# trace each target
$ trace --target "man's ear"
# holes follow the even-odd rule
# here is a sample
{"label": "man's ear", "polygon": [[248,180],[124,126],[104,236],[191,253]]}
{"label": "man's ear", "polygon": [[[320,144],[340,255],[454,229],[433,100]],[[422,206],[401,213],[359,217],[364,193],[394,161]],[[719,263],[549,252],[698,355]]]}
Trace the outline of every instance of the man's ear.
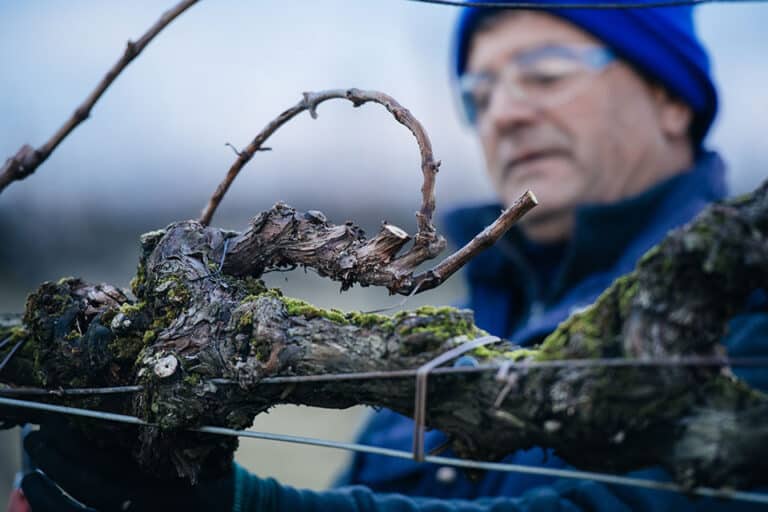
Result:
{"label": "man's ear", "polygon": [[688,105],[679,99],[673,96],[662,87],[656,86],[654,92],[654,98],[656,102],[660,125],[665,135],[671,139],[675,139],[688,136],[690,132],[690,127],[693,120],[693,111]]}

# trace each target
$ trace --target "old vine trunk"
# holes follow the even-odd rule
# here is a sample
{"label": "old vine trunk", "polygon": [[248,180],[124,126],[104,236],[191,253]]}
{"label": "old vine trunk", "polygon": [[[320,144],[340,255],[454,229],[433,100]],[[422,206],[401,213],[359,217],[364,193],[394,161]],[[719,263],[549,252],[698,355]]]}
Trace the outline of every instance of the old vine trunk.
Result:
{"label": "old vine trunk", "polygon": [[[179,222],[142,237],[143,255],[132,287],[135,298],[109,285],[91,285],[74,278],[44,284],[30,296],[22,325],[0,327],[0,338],[10,340],[0,351],[3,357],[19,339],[27,340],[2,373],[6,392],[19,385],[52,388],[141,384],[144,390],[130,396],[54,397],[47,400],[135,415],[155,425],[150,427],[84,425],[98,438],[109,427],[113,442],[134,446],[137,460],[155,474],[195,476],[203,466],[227,466],[235,441],[184,431],[189,427],[212,424],[246,429],[256,415],[281,402],[338,408],[367,403],[413,415],[414,380],[410,378],[271,385],[259,384],[265,376],[377,371],[416,368],[446,350],[483,333],[473,323],[471,311],[429,307],[388,316],[323,310],[264,287],[257,277],[266,270],[302,263],[323,253],[321,273],[332,274],[345,285],[355,282],[355,272],[374,277],[384,261],[390,270],[404,235],[386,227],[376,239],[364,243],[353,225],[331,226],[317,211],[306,215],[280,204],[255,218],[243,235],[205,226],[196,221]],[[594,367],[521,369],[513,367],[508,393],[497,401],[502,387],[492,372],[430,376],[427,423],[448,433],[454,450],[463,457],[498,459],[514,450],[545,445],[576,467],[607,471],[624,471],[661,463],[684,485],[745,486],[768,483],[768,399],[732,376],[726,367]],[[481,363],[624,357],[640,359],[719,354],[727,322],[753,290],[768,284],[768,184],[751,195],[709,208],[696,221],[672,234],[643,257],[634,272],[616,281],[589,309],[568,319],[536,349],[520,349],[505,342],[474,350]],[[0,413],[6,420],[37,420],[28,410],[5,408]]]}

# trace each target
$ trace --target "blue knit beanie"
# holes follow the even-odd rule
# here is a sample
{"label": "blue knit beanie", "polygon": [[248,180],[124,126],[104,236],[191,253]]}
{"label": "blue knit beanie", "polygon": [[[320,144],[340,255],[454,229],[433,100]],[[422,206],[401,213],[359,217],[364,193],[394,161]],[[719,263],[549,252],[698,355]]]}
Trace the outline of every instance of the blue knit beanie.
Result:
{"label": "blue knit beanie", "polygon": [[[695,143],[699,146],[710,128],[718,109],[718,99],[710,68],[708,55],[694,28],[692,6],[613,9],[547,9],[543,11],[569,21],[602,41],[618,55],[644,75],[656,80],[670,92],[686,102],[695,111],[691,133]],[[502,11],[497,8],[472,8],[462,8],[458,22],[454,43],[455,71],[458,77],[464,72],[471,37],[480,20]],[[536,0],[538,4],[564,3],[561,0]],[[604,0],[580,0],[580,4],[604,3]]]}

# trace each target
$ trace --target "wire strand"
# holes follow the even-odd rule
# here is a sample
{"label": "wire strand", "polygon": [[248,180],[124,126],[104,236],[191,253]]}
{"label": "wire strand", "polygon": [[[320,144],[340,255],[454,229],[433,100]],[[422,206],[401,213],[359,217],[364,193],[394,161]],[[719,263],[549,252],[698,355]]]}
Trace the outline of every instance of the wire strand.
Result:
{"label": "wire strand", "polygon": [[[546,361],[511,361],[505,364],[508,370],[591,368],[614,367],[642,368],[665,367],[757,367],[768,368],[768,357],[740,358],[731,358],[715,356],[683,356],[683,357],[659,359],[610,358],[576,359],[565,359]],[[258,384],[290,384],[314,382],[329,382],[343,380],[365,380],[416,377],[417,369],[310,375],[268,377],[260,380]],[[429,373],[432,375],[481,373],[501,370],[502,365],[493,364],[487,365],[436,368]],[[233,380],[215,378],[210,381],[215,384],[236,384]]]}
{"label": "wire strand", "polygon": [[92,388],[84,388],[50,389],[37,388],[29,387],[5,388],[0,387],[0,396],[84,396],[116,394],[139,392],[143,390],[143,386],[139,385],[131,386],[100,387]]}
{"label": "wire strand", "polygon": [[[427,455],[424,462],[473,469],[544,475],[558,478],[583,479],[618,485],[638,487],[711,497],[768,504],[768,494],[702,487],[691,489],[687,489],[673,483],[634,478],[586,471],[548,468],[451,458],[439,456]],[[195,432],[236,437],[241,437],[315,446],[381,455],[405,459],[413,459],[413,454],[409,452],[354,443],[349,443],[299,436],[240,430],[214,426],[203,426],[189,430]],[[154,424],[146,422],[137,417],[50,404],[5,398],[0,398],[0,405],[26,408],[145,426],[154,426]]]}
{"label": "wire strand", "polygon": [[[730,358],[718,356],[684,356],[675,358],[655,359],[613,358],[567,359],[544,361],[506,361],[500,365],[492,364],[470,366],[434,368],[429,375],[467,374],[497,372],[503,368],[507,372],[515,370],[544,369],[598,368],[609,367],[645,368],[702,367],[757,367],[768,368],[768,357],[742,357]],[[257,384],[272,385],[329,382],[348,380],[362,380],[412,378],[416,376],[418,369],[328,374],[264,377]],[[49,389],[21,387],[0,387],[0,396],[81,396],[140,392],[144,389],[141,385],[89,388]],[[225,378],[207,379],[211,384],[222,385],[234,385],[238,382]]]}

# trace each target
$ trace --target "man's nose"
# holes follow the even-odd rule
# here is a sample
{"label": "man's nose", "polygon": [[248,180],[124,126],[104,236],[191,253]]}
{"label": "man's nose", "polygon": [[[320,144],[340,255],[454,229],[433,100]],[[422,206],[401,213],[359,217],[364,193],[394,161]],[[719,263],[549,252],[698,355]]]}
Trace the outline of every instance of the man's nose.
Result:
{"label": "man's nose", "polygon": [[504,84],[494,91],[487,112],[487,120],[495,130],[502,131],[510,129],[533,122],[537,115],[539,108],[518,88],[510,84]]}

